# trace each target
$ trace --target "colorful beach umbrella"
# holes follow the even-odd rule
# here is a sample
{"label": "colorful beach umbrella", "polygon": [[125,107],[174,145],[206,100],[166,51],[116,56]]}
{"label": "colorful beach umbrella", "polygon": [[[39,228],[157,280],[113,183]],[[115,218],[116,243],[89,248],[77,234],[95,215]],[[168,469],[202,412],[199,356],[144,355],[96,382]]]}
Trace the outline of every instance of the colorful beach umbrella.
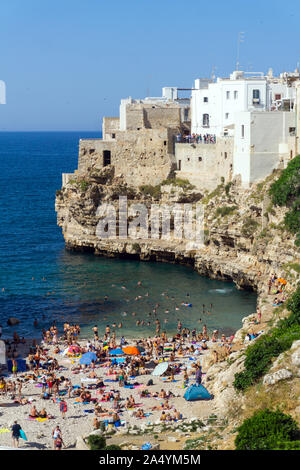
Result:
{"label": "colorful beach umbrella", "polygon": [[96,354],[92,352],[88,352],[88,353],[83,354],[81,358],[80,359],[80,364],[87,365],[91,364],[92,361],[96,361],[97,359],[97,358]]}
{"label": "colorful beach umbrella", "polygon": [[128,355],[139,355],[141,354],[138,348],[134,346],[130,346],[123,348],[124,353]]}
{"label": "colorful beach umbrella", "polygon": [[71,354],[75,353],[79,353],[80,351],[80,347],[75,345],[71,346],[70,346],[68,350],[68,353],[72,353]]}
{"label": "colorful beach umbrella", "polygon": [[124,353],[124,352],[121,348],[117,348],[108,352],[110,353],[108,354],[113,355],[123,355]]}

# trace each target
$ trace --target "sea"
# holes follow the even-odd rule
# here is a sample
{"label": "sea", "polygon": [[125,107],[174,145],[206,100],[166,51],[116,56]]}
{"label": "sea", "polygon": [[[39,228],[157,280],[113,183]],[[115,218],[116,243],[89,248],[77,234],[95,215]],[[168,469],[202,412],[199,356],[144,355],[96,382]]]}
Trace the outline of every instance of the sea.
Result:
{"label": "sea", "polygon": [[[40,338],[42,329],[55,323],[61,332],[62,323],[80,324],[82,337],[92,337],[92,326],[97,325],[100,332],[108,325],[116,331],[117,337],[124,336],[128,338],[152,336],[155,332],[155,320],[160,319],[161,329],[170,335],[176,332],[178,321],[191,330],[195,328],[200,332],[205,323],[209,331],[216,329],[228,335],[241,327],[241,318],[256,311],[256,293],[236,289],[234,283],[212,280],[202,277],[190,267],[172,264],[103,258],[92,255],[68,252],[65,248],[61,228],[57,226],[55,208],[55,193],[61,186],[62,173],[70,173],[77,169],[79,138],[99,138],[100,134],[96,132],[0,132],[0,323],[3,329],[3,337],[10,337],[15,330],[20,336]],[[6,324],[9,317],[17,317],[21,322],[12,328]],[[38,321],[38,326],[34,327],[34,320]]]}

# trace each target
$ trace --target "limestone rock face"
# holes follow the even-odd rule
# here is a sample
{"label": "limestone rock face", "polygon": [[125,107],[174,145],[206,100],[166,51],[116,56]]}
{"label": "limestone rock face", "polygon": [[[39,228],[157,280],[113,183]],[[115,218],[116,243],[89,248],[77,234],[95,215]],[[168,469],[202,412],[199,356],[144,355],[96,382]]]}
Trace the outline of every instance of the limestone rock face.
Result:
{"label": "limestone rock face", "polygon": [[289,379],[294,375],[288,370],[286,369],[281,369],[273,373],[265,375],[264,379],[263,380],[264,385],[273,385],[279,381]]}
{"label": "limestone rock face", "polygon": [[80,435],[79,438],[78,436],[76,440],[76,444],[75,446],[77,450],[90,450],[89,448],[82,437]]}

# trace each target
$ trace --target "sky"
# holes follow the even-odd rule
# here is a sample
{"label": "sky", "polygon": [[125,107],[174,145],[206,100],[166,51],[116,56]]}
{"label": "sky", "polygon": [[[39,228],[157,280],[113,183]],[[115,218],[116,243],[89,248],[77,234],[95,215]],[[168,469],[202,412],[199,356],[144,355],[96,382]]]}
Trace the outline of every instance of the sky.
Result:
{"label": "sky", "polygon": [[293,71],[300,60],[299,26],[300,20],[300,1],[290,0],[287,4],[278,0],[193,0],[0,0],[0,79],[6,84],[6,104],[0,105],[0,131],[61,131],[72,130],[100,131],[103,116],[118,116],[120,99],[128,97],[141,98],[148,96],[161,96],[162,86],[174,86],[192,88],[195,78],[217,76],[227,76],[236,68],[238,33],[244,31],[244,40],[240,45],[240,68],[246,71],[266,72],[271,66],[275,74],[285,71]]}

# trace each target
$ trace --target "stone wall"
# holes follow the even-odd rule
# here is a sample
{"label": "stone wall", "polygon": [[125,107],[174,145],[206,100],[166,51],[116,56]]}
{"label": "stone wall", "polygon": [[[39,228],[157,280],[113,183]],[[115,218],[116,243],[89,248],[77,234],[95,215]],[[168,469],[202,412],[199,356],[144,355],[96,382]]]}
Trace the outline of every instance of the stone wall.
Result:
{"label": "stone wall", "polygon": [[126,105],[126,130],[137,130],[142,128],[153,129],[158,129],[164,127],[179,130],[181,127],[181,109],[179,105],[174,103],[134,103]]}
{"label": "stone wall", "polygon": [[171,171],[176,167],[174,152],[174,140],[172,131],[169,129],[145,129],[138,131],[128,131],[124,132],[120,131],[116,133],[116,139],[112,140],[91,139],[81,140],[79,147],[79,155],[78,172],[82,175],[91,171],[95,171],[99,170],[105,166],[104,157],[104,151],[110,151],[110,164],[114,166],[116,176],[123,176],[125,181],[132,186],[139,186],[145,184],[150,184],[154,185],[158,184],[169,176]]}
{"label": "stone wall", "polygon": [[103,118],[102,131],[103,139],[107,140],[114,139],[114,134],[115,136],[116,132],[120,130],[120,119],[117,117],[105,117]]}
{"label": "stone wall", "polygon": [[200,190],[212,190],[222,182],[221,178],[224,178],[225,183],[229,182],[232,178],[233,160],[233,138],[218,139],[216,144],[197,144],[175,143],[175,154],[177,169],[176,173],[177,177],[187,179]]}

